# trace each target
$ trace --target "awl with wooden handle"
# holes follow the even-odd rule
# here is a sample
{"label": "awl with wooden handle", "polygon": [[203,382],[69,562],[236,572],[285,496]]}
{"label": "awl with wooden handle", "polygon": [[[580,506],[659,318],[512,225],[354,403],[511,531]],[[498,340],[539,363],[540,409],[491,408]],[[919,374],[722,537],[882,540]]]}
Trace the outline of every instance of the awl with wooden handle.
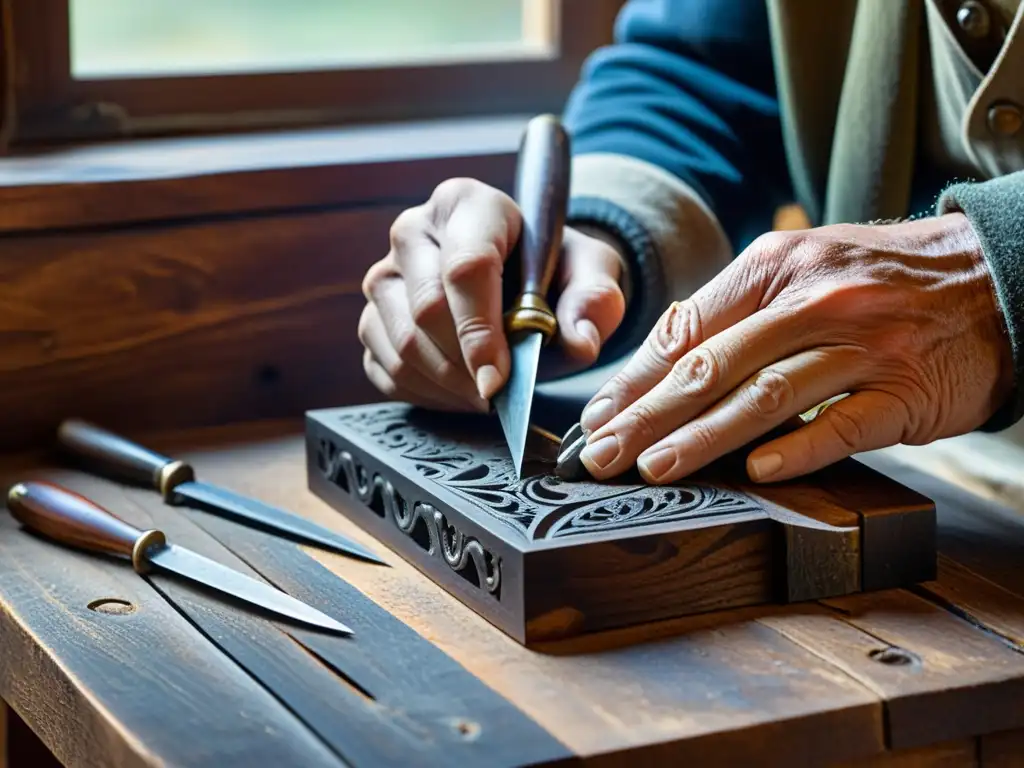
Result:
{"label": "awl with wooden handle", "polygon": [[180,546],[168,543],[163,532],[156,529],[140,530],[80,495],[47,482],[23,482],[12,486],[8,493],[7,506],[13,517],[26,527],[55,541],[77,548],[128,558],[137,572],[143,574],[152,569],[167,571],[197,582],[278,615],[318,628],[342,634],[352,634],[349,627],[275,588],[256,580]]}
{"label": "awl with wooden handle", "polygon": [[568,135],[556,117],[544,115],[532,119],[526,127],[518,158],[515,198],[521,213],[522,225],[519,246],[522,263],[522,286],[514,304],[504,317],[511,356],[510,376],[503,389],[495,395],[494,402],[513,460],[517,478],[521,475],[542,346],[555,336],[557,329],[556,317],[546,298],[561,253],[563,229],[565,224],[570,172],[570,145]]}
{"label": "awl with wooden handle", "polygon": [[305,543],[378,564],[387,564],[365,547],[352,540],[304,518],[212,484],[196,481],[194,469],[187,463],[167,457],[85,421],[71,418],[63,422],[58,429],[58,442],[61,448],[87,468],[108,477],[146,485],[160,492],[166,503],[196,508]]}

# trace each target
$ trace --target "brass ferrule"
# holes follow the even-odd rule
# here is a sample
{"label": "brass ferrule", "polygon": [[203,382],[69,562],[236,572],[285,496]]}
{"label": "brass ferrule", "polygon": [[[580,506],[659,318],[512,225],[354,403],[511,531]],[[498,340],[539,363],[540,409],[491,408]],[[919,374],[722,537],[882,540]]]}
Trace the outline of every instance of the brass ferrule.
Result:
{"label": "brass ferrule", "polygon": [[157,475],[156,482],[157,488],[164,500],[169,502],[174,488],[185,482],[191,482],[195,480],[194,471],[191,466],[184,462],[176,460],[162,466]]}
{"label": "brass ferrule", "polygon": [[534,293],[523,293],[517,298],[514,307],[506,313],[505,319],[506,331],[512,333],[527,331],[536,331],[542,334],[546,342],[553,338],[557,330],[557,319],[544,297]]}
{"label": "brass ferrule", "polygon": [[155,529],[144,531],[135,542],[132,550],[131,559],[134,570],[140,574],[147,573],[151,568],[148,558],[148,554],[151,549],[166,547],[166,537],[162,531]]}

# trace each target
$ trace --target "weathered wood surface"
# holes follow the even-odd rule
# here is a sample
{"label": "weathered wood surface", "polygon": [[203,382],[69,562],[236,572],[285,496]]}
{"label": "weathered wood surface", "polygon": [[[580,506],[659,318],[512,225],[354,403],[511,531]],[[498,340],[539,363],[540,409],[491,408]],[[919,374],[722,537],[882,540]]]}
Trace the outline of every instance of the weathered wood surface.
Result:
{"label": "weathered wood surface", "polygon": [[400,206],[130,229],[91,234],[50,234],[6,240],[0,254],[0,405],[5,415],[0,450],[47,444],[72,403],[77,415],[113,429],[166,429],[268,417],[299,417],[311,403],[360,402],[380,397],[364,377],[351,374],[362,369],[362,348],[354,332],[365,302],[360,286],[367,267],[387,253],[389,228]]}
{"label": "weathered wood surface", "polygon": [[[498,631],[305,490],[301,425],[268,425],[206,433],[201,446],[194,435],[160,438],[138,435],[155,448],[193,461],[207,479],[296,511],[376,547],[394,566],[387,569],[307,548],[306,552],[383,608],[381,632],[398,619],[460,664],[576,754],[600,766],[641,761],[823,765],[920,766],[979,765],[984,750],[1002,760],[1014,758],[1012,729],[1024,728],[1020,683],[1024,678],[1024,654],[1008,638],[1022,613],[1012,582],[999,580],[999,568],[984,573],[947,552],[939,578],[916,592],[892,591],[800,606],[748,608],[639,626],[527,650]],[[240,746],[242,733],[255,740],[283,737],[281,725],[256,738],[249,719],[234,716],[242,702],[276,708],[283,724],[303,721],[222,656],[202,656],[235,683],[206,692],[213,704],[179,693],[176,701],[140,696],[136,670],[124,677],[86,673],[95,656],[122,660],[136,652],[132,633],[116,633],[112,649],[71,628],[86,626],[111,633],[153,610],[168,614],[183,633],[171,652],[149,637],[146,654],[166,652],[164,663],[181,665],[181,648],[194,647],[200,634],[132,573],[91,557],[72,554],[14,530],[7,518],[1,533],[0,621],[6,653],[0,671],[0,691],[60,755],[77,755],[69,764],[142,764],[158,755],[204,754]],[[197,550],[295,589],[305,586],[310,600],[322,589],[266,554],[264,533],[237,532],[232,525],[204,514],[163,507],[156,495],[61,471],[109,504],[117,500],[136,523],[158,518]],[[309,723],[323,667],[290,639],[304,660],[246,633],[256,621],[177,584],[175,598],[210,617],[204,631],[222,645],[243,645],[251,665],[294,701],[304,701]],[[951,539],[968,554],[966,541],[984,533],[985,513],[941,487],[940,520],[957,519],[957,528],[940,528],[940,544]],[[419,678],[414,664],[393,669],[383,653],[364,658],[367,686],[382,700]],[[145,609],[123,617],[65,609],[63,601],[88,602],[98,595],[139,601]],[[1001,509],[999,538],[1024,542],[1024,526]],[[307,723],[291,747],[313,744],[330,754]],[[201,687],[195,671],[173,681],[186,691]],[[207,531],[236,548],[230,554]],[[25,621],[38,621],[34,635],[26,630]],[[331,706],[345,709],[344,696]]]}
{"label": "weathered wood surface", "polygon": [[202,218],[293,212],[309,209],[394,205],[404,199],[418,205],[445,178],[470,176],[503,189],[511,189],[518,144],[526,118],[501,117],[249,134],[159,139],[74,146],[24,153],[0,159],[0,232],[7,234],[79,229]]}
{"label": "weathered wood surface", "polygon": [[[199,632],[175,637],[156,654],[161,668],[172,664],[175,674],[188,675],[192,660],[226,662],[219,649],[293,714],[303,738],[326,745],[335,756],[322,764],[363,766],[386,765],[493,765],[553,764],[568,756],[566,748],[437,649],[290,544],[225,521],[226,541],[247,542],[260,553],[258,574],[281,586],[281,568],[302,574],[307,587],[300,597],[340,617],[356,631],[355,639],[332,636],[273,622],[171,576],[153,574],[147,579]],[[195,521],[206,516],[163,505],[156,493],[123,487],[75,471],[56,469],[41,475],[83,494],[141,528],[159,527],[172,540],[253,576],[257,572],[202,531]],[[139,640],[152,645],[161,629],[159,619],[148,621],[138,600],[152,592],[126,563],[104,562],[110,584],[105,591],[132,604],[149,634]],[[102,669],[113,692],[136,683],[134,668],[150,663],[145,657],[131,658],[131,648],[125,650],[124,669]],[[176,697],[174,673],[167,681],[142,680],[155,709],[163,699]],[[215,731],[205,748],[211,751],[208,760],[219,765],[246,765],[241,756],[219,750]],[[191,756],[161,744],[160,756],[174,763],[195,764]],[[64,549],[39,541],[49,560],[59,563]],[[133,733],[134,720],[117,724],[126,734],[147,743],[143,734]],[[260,754],[255,743],[244,752],[246,761]],[[59,602],[63,582],[56,582],[54,600]],[[77,675],[79,660],[73,657],[68,664]],[[128,580],[119,594],[113,584]],[[87,578],[77,588],[90,589]],[[189,727],[198,728],[193,712]],[[123,598],[126,589],[136,596]]]}
{"label": "weathered wood surface", "polygon": [[521,643],[532,645],[583,633],[747,605],[819,599],[859,592],[864,582],[871,590],[907,586],[935,578],[935,510],[930,500],[851,460],[801,481],[763,488],[740,482],[731,460],[719,463],[690,482],[661,487],[645,486],[638,478],[624,477],[612,483],[565,482],[551,474],[558,444],[536,435],[528,443],[523,482],[515,476],[496,416],[439,416],[393,403],[316,410],[307,415],[306,458],[310,489],[321,499],[388,544],[450,592]]}

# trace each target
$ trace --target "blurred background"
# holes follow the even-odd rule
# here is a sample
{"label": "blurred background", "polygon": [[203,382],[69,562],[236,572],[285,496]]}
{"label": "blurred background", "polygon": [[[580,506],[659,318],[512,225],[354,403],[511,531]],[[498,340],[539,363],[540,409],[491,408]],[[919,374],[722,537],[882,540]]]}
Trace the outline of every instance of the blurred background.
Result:
{"label": "blurred background", "polygon": [[70,0],[72,75],[80,79],[115,77],[302,70],[372,64],[404,63],[440,57],[449,58],[530,47],[524,28],[524,10],[530,0],[268,0]]}

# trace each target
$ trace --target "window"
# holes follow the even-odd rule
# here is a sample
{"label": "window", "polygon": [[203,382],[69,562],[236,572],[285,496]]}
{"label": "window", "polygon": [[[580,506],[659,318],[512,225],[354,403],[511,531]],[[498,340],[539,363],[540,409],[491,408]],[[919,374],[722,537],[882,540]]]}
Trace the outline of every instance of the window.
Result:
{"label": "window", "polygon": [[93,138],[387,120],[535,112],[560,108],[587,54],[610,39],[612,21],[623,0],[206,0],[2,0],[6,5],[7,132],[17,141]]}

